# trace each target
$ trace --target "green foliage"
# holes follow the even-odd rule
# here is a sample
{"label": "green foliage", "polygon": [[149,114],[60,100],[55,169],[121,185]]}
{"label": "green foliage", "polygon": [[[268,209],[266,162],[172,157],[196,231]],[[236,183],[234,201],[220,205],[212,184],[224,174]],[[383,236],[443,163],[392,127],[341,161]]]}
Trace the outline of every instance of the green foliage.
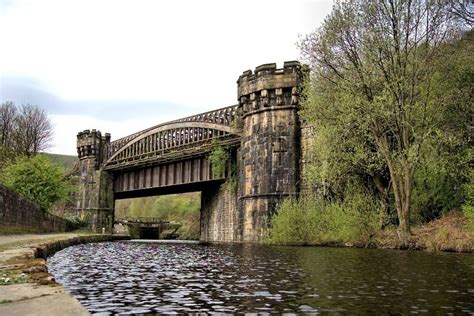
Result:
{"label": "green foliage", "polygon": [[474,206],[472,205],[464,205],[462,208],[462,209],[467,220],[466,227],[470,233],[474,236]]}
{"label": "green foliage", "polygon": [[65,155],[46,153],[41,153],[41,155],[43,155],[47,157],[51,162],[61,166],[63,167],[66,173],[71,171],[74,167],[78,160],[77,156]]}
{"label": "green foliage", "polygon": [[6,167],[14,162],[16,155],[16,153],[8,148],[0,145],[0,179],[1,179],[3,174]]}
{"label": "green foliage", "polygon": [[[305,172],[305,177],[328,198],[341,198],[354,178],[363,183],[384,203],[393,202],[389,209],[396,209],[399,222],[401,243],[406,245],[410,231],[409,219],[413,194],[418,212],[417,216],[424,218],[460,203],[459,188],[464,178],[452,170],[463,170],[466,166],[460,158],[448,159],[462,155],[469,138],[469,120],[472,116],[473,64],[471,31],[461,40],[457,35],[461,33],[445,2],[426,2],[420,1],[402,2],[356,0],[352,1],[336,1],[332,11],[320,28],[303,39],[300,46],[304,57],[312,70],[310,77],[306,82],[302,117],[315,128],[315,161]],[[443,158],[443,164],[436,162],[433,151]],[[426,34],[425,38],[418,38],[420,34]],[[429,24],[419,22],[429,20]]]}
{"label": "green foliage", "polygon": [[444,46],[445,54],[457,57],[448,59],[437,65],[436,70],[432,83],[432,92],[439,111],[431,114],[436,116],[440,126],[434,130],[427,138],[425,145],[421,149],[419,168],[415,171],[413,197],[413,213],[411,217],[414,222],[427,222],[450,210],[459,209],[464,198],[469,200],[467,189],[462,190],[464,183],[469,182],[469,171],[472,165],[472,145],[471,118],[473,114],[472,97],[474,90],[474,57],[472,53],[474,41],[474,31],[469,31],[459,40]]}
{"label": "green foliage", "polygon": [[346,242],[368,244],[371,239],[380,228],[384,220],[384,215],[379,203],[371,197],[369,193],[365,191],[355,184],[353,190],[346,192],[346,198],[342,201],[330,201],[309,196],[298,199],[289,199],[283,202],[278,211],[273,217],[267,239],[271,243],[304,245],[342,243]]}
{"label": "green foliage", "polygon": [[[16,271],[3,271],[1,276],[0,277],[0,286],[16,284],[20,284],[27,283],[28,279],[25,273],[20,273]],[[0,304],[11,302],[12,301],[6,300],[2,301],[0,301]]]}
{"label": "green foliage", "polygon": [[214,147],[209,156],[209,160],[211,164],[212,170],[213,178],[218,178],[224,176],[227,164],[228,160],[229,162],[230,156],[229,151],[220,145],[216,142],[214,142]]}
{"label": "green foliage", "polygon": [[230,191],[236,193],[238,189],[238,182],[237,173],[232,171],[229,177],[227,178],[226,183],[227,184]]}
{"label": "green foliage", "polygon": [[234,129],[240,132],[243,130],[244,123],[242,117],[241,113],[238,113],[238,114],[234,116],[233,121],[232,121],[230,126]]}
{"label": "green foliage", "polygon": [[463,193],[461,186],[464,179],[459,173],[461,169],[452,167],[460,167],[459,164],[448,164],[452,159],[446,160],[432,152],[420,165],[415,174],[414,179],[414,186],[412,202],[413,210],[411,214],[411,218],[414,223],[425,223],[437,218],[442,214],[448,211],[459,208],[463,199]]}
{"label": "green foliage", "polygon": [[88,226],[89,222],[83,218],[77,215],[74,215],[70,214],[72,215],[67,215],[63,218],[66,220],[66,231],[73,231],[79,229],[84,228]]}
{"label": "green foliage", "polygon": [[199,239],[200,229],[200,193],[183,193],[185,194],[169,195],[122,200],[117,200],[115,208],[115,217],[120,218],[155,217],[167,221],[174,221],[183,224],[178,231],[181,239]]}
{"label": "green foliage", "polygon": [[[230,148],[221,146],[218,141],[213,141],[213,148],[208,158],[211,165],[213,178],[218,178],[226,176],[226,183],[232,192],[236,192],[238,188],[238,174],[237,165],[234,158],[232,160],[232,153]],[[226,175],[228,165],[230,169]]]}
{"label": "green foliage", "polygon": [[[465,202],[462,208],[464,214],[467,219],[467,223],[466,225],[468,229],[474,237],[474,168],[472,164],[468,170],[468,181],[464,184],[463,188],[465,195]],[[471,162],[474,161],[474,149],[471,148],[469,151],[469,155]]]}
{"label": "green foliage", "polygon": [[38,205],[43,210],[48,210],[54,203],[63,201],[67,198],[68,190],[68,186],[63,177],[63,169],[53,164],[46,158],[40,155],[36,155],[31,157],[20,157],[12,164],[6,167],[3,177],[4,184],[10,188]]}
{"label": "green foliage", "polygon": [[[303,105],[304,107],[302,115],[308,121],[314,123],[315,127],[315,132],[311,149],[312,160],[309,166],[305,170],[304,176],[310,185],[319,189],[324,196],[338,197],[342,197],[343,193],[354,178],[366,179],[371,183],[366,183],[375,187],[374,182],[375,176],[381,176],[385,173],[386,165],[381,159],[380,155],[375,151],[373,141],[367,131],[355,128],[348,128],[348,123],[343,120],[337,123],[333,120],[329,121],[323,118],[316,118],[311,112],[321,108],[313,103],[314,99],[309,95],[307,100]],[[310,94],[315,91],[308,88]],[[319,114],[323,115],[327,111],[323,111]]]}

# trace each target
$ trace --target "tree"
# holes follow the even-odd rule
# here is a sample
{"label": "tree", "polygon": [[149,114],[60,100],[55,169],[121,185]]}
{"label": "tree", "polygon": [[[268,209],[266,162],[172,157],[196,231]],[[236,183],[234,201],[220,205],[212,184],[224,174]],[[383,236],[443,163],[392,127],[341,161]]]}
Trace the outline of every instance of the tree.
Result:
{"label": "tree", "polygon": [[474,4],[472,0],[451,0],[450,2],[451,8],[450,6],[451,11],[460,21],[464,23],[468,26],[472,28],[472,27],[474,23]]}
{"label": "tree", "polygon": [[469,170],[473,165],[472,157],[469,153],[473,146],[474,138],[473,128],[474,120],[472,102],[474,94],[474,56],[472,52],[474,48],[474,32],[470,31],[463,34],[461,39],[444,46],[444,54],[448,56],[455,56],[435,65],[435,77],[432,84],[433,102],[438,103],[435,107],[444,109],[440,112],[439,125],[427,140],[422,152],[420,165],[415,173],[413,209],[422,221],[426,221],[438,216],[442,212],[459,208],[463,201],[467,197],[465,192],[461,189],[465,183],[469,181]]}
{"label": "tree", "polygon": [[64,178],[62,168],[53,164],[45,157],[41,155],[37,155],[30,157],[24,156],[17,159],[15,163],[6,167],[5,172],[2,179],[5,185],[38,205],[43,210],[47,210],[56,202],[64,201],[68,195],[68,184]]}
{"label": "tree", "polygon": [[38,153],[38,152],[48,148],[52,139],[53,133],[53,129],[45,111],[37,106],[27,104],[21,106],[19,115],[17,121],[17,141],[16,139],[17,150],[21,153],[27,155]]}
{"label": "tree", "polygon": [[34,154],[48,148],[52,139],[53,131],[52,125],[47,116],[46,112],[37,106],[27,104],[17,108],[13,102],[6,102],[1,104],[0,109],[0,149],[3,153],[18,154],[29,155]]}
{"label": "tree", "polygon": [[370,161],[381,161],[387,166],[390,188],[393,193],[399,224],[399,236],[402,247],[408,244],[410,233],[409,218],[413,186],[413,178],[419,164],[423,147],[437,132],[447,109],[436,98],[434,84],[437,80],[435,68],[449,58],[456,58],[456,54],[449,56],[445,54],[445,44],[459,37],[460,29],[449,2],[429,0],[385,0],[379,1],[356,0],[352,1],[337,1],[321,28],[305,37],[301,43],[301,50],[312,71],[311,80],[306,89],[308,97],[304,104],[304,117],[318,129],[333,127],[340,132],[336,134],[342,143],[347,145],[347,139],[361,138],[370,155]]}
{"label": "tree", "polygon": [[5,102],[0,105],[0,174],[5,167],[13,160],[16,154],[15,149],[15,140],[17,117],[17,109],[12,102]]}
{"label": "tree", "polygon": [[1,104],[0,109],[0,146],[7,147],[12,147],[14,140],[14,135],[16,131],[17,109],[12,102],[6,102]]}

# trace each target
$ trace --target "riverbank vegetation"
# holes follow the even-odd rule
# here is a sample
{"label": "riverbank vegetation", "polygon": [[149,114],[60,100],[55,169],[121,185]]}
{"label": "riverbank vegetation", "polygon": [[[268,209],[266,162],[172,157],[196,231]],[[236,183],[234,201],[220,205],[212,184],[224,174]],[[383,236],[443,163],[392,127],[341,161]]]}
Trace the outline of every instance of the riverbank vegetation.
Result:
{"label": "riverbank vegetation", "polygon": [[32,157],[22,156],[17,158],[15,162],[5,168],[2,181],[6,186],[19,193],[24,197],[38,205],[42,210],[46,211],[55,203],[64,201],[67,199],[69,191],[68,183],[64,179],[64,170],[59,166],[54,164],[44,156],[40,155],[36,155]]}
{"label": "riverbank vegetation", "polygon": [[[49,211],[54,204],[62,202],[67,199],[70,186],[69,182],[65,177],[64,169],[58,162],[51,159],[54,155],[40,154],[41,151],[49,147],[52,137],[53,129],[45,111],[38,106],[28,105],[17,106],[12,102],[5,102],[0,105],[0,182],[36,204],[44,211]],[[60,158],[62,164],[66,156]]]}
{"label": "riverbank vegetation", "polygon": [[282,204],[273,219],[267,240],[276,243],[305,244],[329,244],[334,243],[411,248],[458,250],[472,249],[472,238],[474,223],[472,192],[473,172],[473,98],[474,68],[472,20],[458,12],[472,12],[460,2],[400,1],[386,1],[378,2],[358,0],[336,2],[331,13],[320,28],[302,39],[300,46],[304,60],[309,65],[302,104],[302,116],[306,124],[313,127],[314,135],[310,141],[312,149],[305,160],[309,161],[303,168],[303,175],[307,191],[297,200],[291,200]]}
{"label": "riverbank vegetation", "polygon": [[0,105],[0,170],[8,164],[12,162],[17,156],[31,156],[50,147],[53,131],[52,125],[47,116],[45,110],[37,106],[29,104],[18,106],[11,102],[7,101]]}

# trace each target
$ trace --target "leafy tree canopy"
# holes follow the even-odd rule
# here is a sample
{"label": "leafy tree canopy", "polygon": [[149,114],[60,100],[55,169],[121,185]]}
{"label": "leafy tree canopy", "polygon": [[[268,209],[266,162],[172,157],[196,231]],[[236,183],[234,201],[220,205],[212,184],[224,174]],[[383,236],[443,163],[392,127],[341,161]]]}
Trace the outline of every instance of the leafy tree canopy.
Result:
{"label": "leafy tree canopy", "polygon": [[[451,50],[452,44],[459,40],[463,27],[449,2],[424,0],[403,1],[397,0],[369,1],[365,0],[337,1],[321,28],[305,37],[300,44],[302,52],[311,69],[310,79],[306,87],[307,98],[303,105],[305,120],[315,125],[319,163],[313,171],[320,183],[324,184],[326,180],[343,187],[346,174],[356,175],[365,181],[369,180],[382,196],[385,191],[391,191],[399,223],[399,234],[402,245],[406,245],[410,234],[409,222],[415,173],[423,162],[424,153],[431,151],[430,146],[441,143],[440,139],[451,145],[464,142],[453,131],[467,124],[447,124],[446,118],[451,116],[451,110],[458,105],[466,106],[466,100],[459,102],[463,92],[444,93],[453,87],[446,83],[442,69],[445,64],[460,65],[462,60],[468,58],[461,50]],[[454,79],[459,73],[448,72]],[[450,95],[453,102],[447,102],[446,95]],[[472,68],[472,58],[467,66]]]}
{"label": "leafy tree canopy", "polygon": [[6,167],[3,177],[3,181],[5,185],[38,205],[43,210],[48,210],[54,203],[62,201],[67,198],[68,191],[68,187],[67,183],[64,179],[64,174],[62,168],[52,163],[45,157],[41,155],[37,155],[30,157],[20,157],[12,164]]}

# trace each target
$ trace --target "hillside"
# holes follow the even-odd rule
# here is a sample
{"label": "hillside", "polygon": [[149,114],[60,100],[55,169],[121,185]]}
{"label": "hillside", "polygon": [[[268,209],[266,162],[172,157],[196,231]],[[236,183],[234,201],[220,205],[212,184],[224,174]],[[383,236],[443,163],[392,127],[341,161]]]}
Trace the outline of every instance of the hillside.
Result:
{"label": "hillside", "polygon": [[78,160],[77,156],[67,155],[56,154],[46,153],[41,153],[41,154],[46,156],[49,160],[56,164],[63,166],[66,172],[71,171],[76,163],[78,162]]}

